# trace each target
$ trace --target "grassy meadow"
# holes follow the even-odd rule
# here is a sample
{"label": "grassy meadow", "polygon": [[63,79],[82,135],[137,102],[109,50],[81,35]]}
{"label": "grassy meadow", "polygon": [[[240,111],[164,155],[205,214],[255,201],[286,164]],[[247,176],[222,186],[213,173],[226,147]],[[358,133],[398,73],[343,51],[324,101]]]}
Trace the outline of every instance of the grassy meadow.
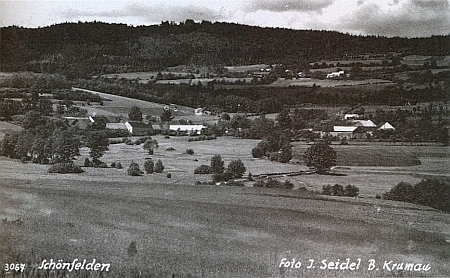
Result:
{"label": "grassy meadow", "polygon": [[[288,177],[294,184],[306,186],[310,191],[207,185],[195,185],[196,181],[210,180],[210,175],[193,175],[194,168],[202,164],[209,164],[213,154],[221,154],[226,165],[233,159],[240,158],[252,174],[306,170],[305,166],[296,163],[282,164],[251,157],[251,149],[259,141],[227,138],[198,142],[187,142],[188,137],[171,137],[153,136],[160,143],[151,159],[161,159],[166,167],[163,173],[131,177],[125,173],[132,160],[138,163],[143,171],[143,162],[150,156],[139,146],[112,144],[102,159],[105,163],[121,162],[125,169],[104,169],[84,168],[87,172],[80,174],[47,174],[48,165],[28,164],[0,157],[0,202],[0,217],[5,220],[0,225],[0,263],[27,263],[23,277],[204,277],[382,276],[448,276],[450,272],[450,215],[427,207],[391,201],[375,199],[373,194],[380,194],[400,181],[420,180],[419,172],[446,176],[442,161],[448,160],[448,148],[381,145],[372,149],[367,146],[349,146],[369,155],[382,149],[391,153],[398,147],[398,155],[408,154],[421,160],[421,165],[388,167],[360,166],[339,166],[335,171],[346,175],[339,176],[317,175],[304,175]],[[38,270],[37,266],[45,259],[71,262],[76,258],[111,263],[111,271],[102,273],[84,270],[74,272]],[[362,197],[354,198],[322,196],[316,193],[324,183],[359,186]],[[384,261],[431,264],[430,271],[390,271],[382,268]],[[348,257],[351,261],[362,260],[359,270],[340,270],[320,269],[323,260],[344,262]],[[303,262],[300,269],[279,267],[282,258]],[[82,148],[78,164],[82,165],[89,150]],[[378,270],[369,270],[369,259],[376,259]],[[13,274],[1,270],[0,277],[9,277]],[[307,269],[311,259],[315,260],[315,268]],[[195,150],[193,155],[185,154],[187,147]],[[300,144],[295,150],[305,148],[307,144]],[[340,154],[346,151],[336,146]],[[173,178],[167,178],[166,173],[171,173]],[[436,167],[441,160],[441,169]]]}

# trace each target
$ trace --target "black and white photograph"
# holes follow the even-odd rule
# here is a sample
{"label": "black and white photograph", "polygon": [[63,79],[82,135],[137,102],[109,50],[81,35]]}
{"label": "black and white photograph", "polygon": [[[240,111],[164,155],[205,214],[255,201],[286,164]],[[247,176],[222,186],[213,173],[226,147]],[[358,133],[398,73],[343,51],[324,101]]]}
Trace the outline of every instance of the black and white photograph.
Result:
{"label": "black and white photograph", "polygon": [[0,278],[200,277],[450,277],[450,0],[168,0],[61,0],[0,0]]}

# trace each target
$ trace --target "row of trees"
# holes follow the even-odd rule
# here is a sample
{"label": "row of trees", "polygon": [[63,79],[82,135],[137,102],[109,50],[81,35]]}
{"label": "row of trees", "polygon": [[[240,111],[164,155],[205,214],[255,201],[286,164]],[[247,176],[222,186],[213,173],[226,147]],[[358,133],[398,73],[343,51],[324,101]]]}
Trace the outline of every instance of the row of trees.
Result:
{"label": "row of trees", "polygon": [[44,116],[37,111],[31,110],[24,115],[22,125],[24,131],[6,134],[1,144],[0,154],[7,157],[25,160],[30,160],[35,163],[43,164],[66,163],[72,161],[80,155],[79,149],[83,144],[90,149],[90,156],[92,157],[94,164],[98,164],[100,159],[108,148],[109,143],[105,132],[92,127],[83,131],[73,126],[69,126],[66,120]]}

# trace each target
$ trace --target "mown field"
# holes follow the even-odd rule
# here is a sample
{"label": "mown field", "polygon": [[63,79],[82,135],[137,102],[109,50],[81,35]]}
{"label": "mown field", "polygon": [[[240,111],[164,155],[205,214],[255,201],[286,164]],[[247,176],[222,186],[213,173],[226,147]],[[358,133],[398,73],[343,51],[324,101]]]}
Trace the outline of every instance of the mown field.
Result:
{"label": "mown field", "polygon": [[[296,159],[288,165],[251,157],[251,150],[259,140],[246,140],[223,137],[211,141],[188,142],[188,137],[170,137],[154,136],[160,146],[151,157],[154,161],[161,159],[165,166],[164,173],[131,177],[125,173],[132,160],[138,163],[142,170],[145,159],[150,157],[139,145],[113,144],[102,159],[109,165],[113,162],[121,162],[125,169],[104,169],[84,168],[87,172],[80,174],[47,174],[48,166],[25,163],[0,157],[0,217],[5,220],[0,225],[0,263],[24,263],[28,265],[23,277],[97,277],[100,272],[81,270],[70,273],[63,270],[55,272],[36,269],[44,259],[57,261],[94,260],[111,264],[110,271],[100,274],[105,277],[214,277],[383,276],[450,276],[450,215],[427,207],[376,199],[374,194],[381,194],[400,181],[415,182],[427,175],[447,176],[449,148],[434,146],[394,146],[387,144],[335,146],[339,154],[352,154],[370,161],[373,154],[388,153],[388,159],[396,156],[396,167],[378,166],[339,166],[333,171],[343,176],[305,175],[281,178],[306,187],[309,191],[209,185],[195,185],[196,181],[210,180],[210,175],[193,175],[194,168],[202,164],[209,164],[213,154],[221,154],[226,166],[231,160],[240,158],[252,174],[306,170],[306,166],[295,163],[302,150],[308,146],[304,143],[295,143]],[[362,196],[358,198],[330,197],[319,195],[322,184],[351,184],[359,187]],[[432,267],[427,271],[405,271],[382,269],[386,260],[401,263],[428,264]],[[358,270],[340,270],[320,269],[323,260],[344,262],[348,257],[352,262],[362,259]],[[300,269],[279,267],[283,258],[303,262]],[[81,165],[88,154],[88,149],[83,148],[77,163]],[[370,259],[376,260],[378,270],[369,270]],[[407,166],[416,159],[420,159],[421,165]],[[307,269],[311,259],[315,260],[315,268]],[[195,150],[193,155],[185,154],[187,147]],[[0,277],[10,277],[13,273],[5,273],[2,269]]]}
{"label": "mown field", "polygon": [[[79,106],[82,108],[88,110],[88,114],[91,115],[94,113],[97,115],[108,115],[119,116],[124,119],[128,119],[128,114],[132,106],[138,106],[144,115],[160,116],[162,113],[165,106],[167,105],[119,96],[101,92],[86,90],[98,95],[108,101],[103,101],[103,105],[93,103],[89,106]],[[213,122],[217,122],[217,117],[206,115],[196,116],[194,112],[194,108],[186,107],[177,105],[177,111],[171,110],[172,115],[176,117],[176,119],[188,119],[193,121],[193,123]]]}
{"label": "mown field", "polygon": [[[447,276],[450,272],[450,254],[450,216],[425,207],[373,199],[322,199],[301,191],[219,186],[200,186],[155,181],[150,177],[127,177],[122,171],[122,180],[110,175],[113,169],[107,169],[99,176],[89,170],[82,174],[59,175],[46,173],[47,166],[22,163],[1,158],[2,173],[20,172],[15,178],[9,175],[1,177],[0,216],[10,222],[0,224],[0,245],[1,263],[27,263],[25,277],[64,277],[97,277],[98,272],[82,270],[71,273],[64,271],[54,272],[35,269],[44,259],[71,262],[76,258],[98,261],[111,264],[110,272],[101,274],[105,277],[283,277],[306,276]],[[390,271],[381,269],[385,260],[391,261],[430,264],[430,271]],[[361,259],[360,270],[320,270],[321,260],[345,261],[347,257],[353,261]],[[282,258],[303,262],[301,269],[279,268]],[[370,258],[376,260],[379,270],[368,271]],[[315,260],[315,269],[306,269],[310,259]],[[0,276],[11,277],[2,270]],[[21,224],[11,222],[20,218]]]}

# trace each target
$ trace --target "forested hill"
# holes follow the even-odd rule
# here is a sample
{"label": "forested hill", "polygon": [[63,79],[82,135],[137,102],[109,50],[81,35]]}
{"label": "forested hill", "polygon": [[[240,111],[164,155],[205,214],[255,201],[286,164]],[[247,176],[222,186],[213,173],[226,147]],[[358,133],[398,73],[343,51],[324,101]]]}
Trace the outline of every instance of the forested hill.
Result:
{"label": "forested hill", "polygon": [[374,36],[357,36],[330,31],[295,30],[276,28],[265,28],[228,23],[213,23],[206,21],[199,23],[188,20],[179,24],[163,22],[159,25],[134,27],[123,24],[112,24],[97,22],[58,24],[42,28],[5,27],[0,29],[1,35],[1,71],[12,71],[27,70],[39,72],[61,73],[71,77],[82,77],[93,74],[133,71],[161,70],[168,66],[174,66],[183,64],[216,66],[221,65],[237,65],[261,63],[272,64],[303,64],[324,59],[347,57],[368,53],[400,52],[409,54],[428,55],[450,55],[450,35],[425,38],[390,38]]}

